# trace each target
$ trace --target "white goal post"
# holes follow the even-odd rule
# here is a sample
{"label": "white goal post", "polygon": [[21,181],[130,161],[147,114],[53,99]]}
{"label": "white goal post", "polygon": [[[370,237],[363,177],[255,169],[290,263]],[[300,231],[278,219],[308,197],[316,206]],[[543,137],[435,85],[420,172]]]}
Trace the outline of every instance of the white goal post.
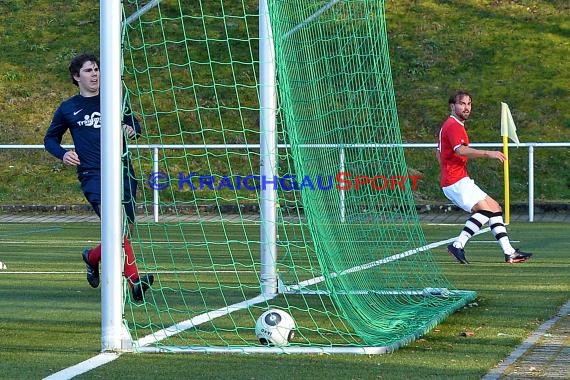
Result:
{"label": "white goal post", "polygon": [[[123,308],[123,294],[121,285],[122,231],[122,169],[121,165],[122,135],[121,121],[122,117],[122,49],[121,45],[123,26],[131,23],[158,4],[161,0],[153,0],[122,22],[123,11],[121,2],[112,0],[101,0],[100,14],[101,86],[102,139],[101,146],[102,168],[102,198],[101,213],[102,263],[103,280],[101,284],[102,334],[102,351],[123,351],[132,349],[132,342],[122,322]],[[267,178],[274,178],[277,174],[276,158],[278,149],[276,119],[277,104],[276,75],[274,52],[267,0],[259,0],[259,13],[260,117],[260,152],[261,160],[259,173]],[[261,224],[260,228],[261,246],[261,293],[270,297],[278,293],[278,283],[276,267],[276,246],[277,190],[269,187],[261,191],[260,212]]]}
{"label": "white goal post", "polygon": [[122,83],[121,79],[122,57],[121,40],[122,2],[113,0],[101,0],[100,5],[100,26],[101,98],[101,158],[101,174],[102,178],[101,201],[101,237],[102,251],[101,268],[103,273],[101,285],[101,297],[102,351],[120,351],[124,349],[122,339],[122,280],[121,275],[122,269],[122,167],[121,161],[122,139]]}

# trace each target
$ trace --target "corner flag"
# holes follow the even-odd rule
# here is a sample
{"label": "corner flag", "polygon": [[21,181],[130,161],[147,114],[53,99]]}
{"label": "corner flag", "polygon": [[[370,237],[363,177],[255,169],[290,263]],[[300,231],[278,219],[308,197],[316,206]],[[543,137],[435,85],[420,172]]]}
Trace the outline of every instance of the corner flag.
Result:
{"label": "corner flag", "polygon": [[516,127],[509,108],[506,103],[501,102],[501,135],[503,138],[503,153],[507,159],[503,162],[504,170],[504,194],[505,198],[504,211],[504,220],[507,225],[510,223],[510,203],[509,180],[508,148],[508,139],[510,139],[517,144],[521,144],[516,133]]}
{"label": "corner flag", "polygon": [[509,108],[507,104],[502,102],[501,105],[501,136],[510,138],[514,143],[521,144],[516,133],[516,126],[513,119]]}

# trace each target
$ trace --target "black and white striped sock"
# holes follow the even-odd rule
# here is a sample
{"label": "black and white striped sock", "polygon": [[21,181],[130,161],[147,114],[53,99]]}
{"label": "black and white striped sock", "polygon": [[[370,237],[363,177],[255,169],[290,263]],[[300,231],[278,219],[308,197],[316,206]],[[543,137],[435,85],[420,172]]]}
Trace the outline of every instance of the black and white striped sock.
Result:
{"label": "black and white striped sock", "polygon": [[473,214],[470,217],[466,222],[464,227],[460,234],[453,244],[456,248],[464,248],[468,240],[478,232],[489,220],[493,213],[484,210]]}
{"label": "black and white striped sock", "polygon": [[489,220],[489,224],[492,232],[505,254],[512,255],[515,251],[510,242],[506,228],[503,220],[503,216],[502,212],[497,212],[492,214]]}

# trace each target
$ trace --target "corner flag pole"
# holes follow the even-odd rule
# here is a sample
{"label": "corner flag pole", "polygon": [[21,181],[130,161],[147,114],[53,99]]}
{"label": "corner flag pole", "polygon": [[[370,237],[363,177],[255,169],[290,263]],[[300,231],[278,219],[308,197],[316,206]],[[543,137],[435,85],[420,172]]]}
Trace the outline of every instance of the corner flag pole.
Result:
{"label": "corner flag pole", "polygon": [[516,143],[520,144],[516,131],[516,127],[509,108],[506,103],[501,102],[501,132],[503,147],[503,153],[507,159],[503,162],[504,176],[504,195],[505,199],[504,206],[505,211],[504,214],[504,220],[507,225],[510,223],[510,197],[509,170],[508,147],[508,140],[509,138]]}
{"label": "corner flag pole", "polygon": [[506,158],[504,162],[503,161],[504,179],[504,221],[507,226],[510,222],[510,192],[509,173],[508,150],[508,136],[504,135],[502,137],[503,149],[503,153]]}

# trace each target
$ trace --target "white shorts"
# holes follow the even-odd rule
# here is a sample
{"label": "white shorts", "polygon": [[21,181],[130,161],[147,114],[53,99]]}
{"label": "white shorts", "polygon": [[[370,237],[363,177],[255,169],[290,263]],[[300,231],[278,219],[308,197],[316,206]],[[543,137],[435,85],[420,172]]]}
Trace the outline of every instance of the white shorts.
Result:
{"label": "white shorts", "polygon": [[477,186],[471,178],[466,177],[451,185],[442,188],[444,195],[457,206],[470,213],[475,205],[486,198],[487,194]]}

